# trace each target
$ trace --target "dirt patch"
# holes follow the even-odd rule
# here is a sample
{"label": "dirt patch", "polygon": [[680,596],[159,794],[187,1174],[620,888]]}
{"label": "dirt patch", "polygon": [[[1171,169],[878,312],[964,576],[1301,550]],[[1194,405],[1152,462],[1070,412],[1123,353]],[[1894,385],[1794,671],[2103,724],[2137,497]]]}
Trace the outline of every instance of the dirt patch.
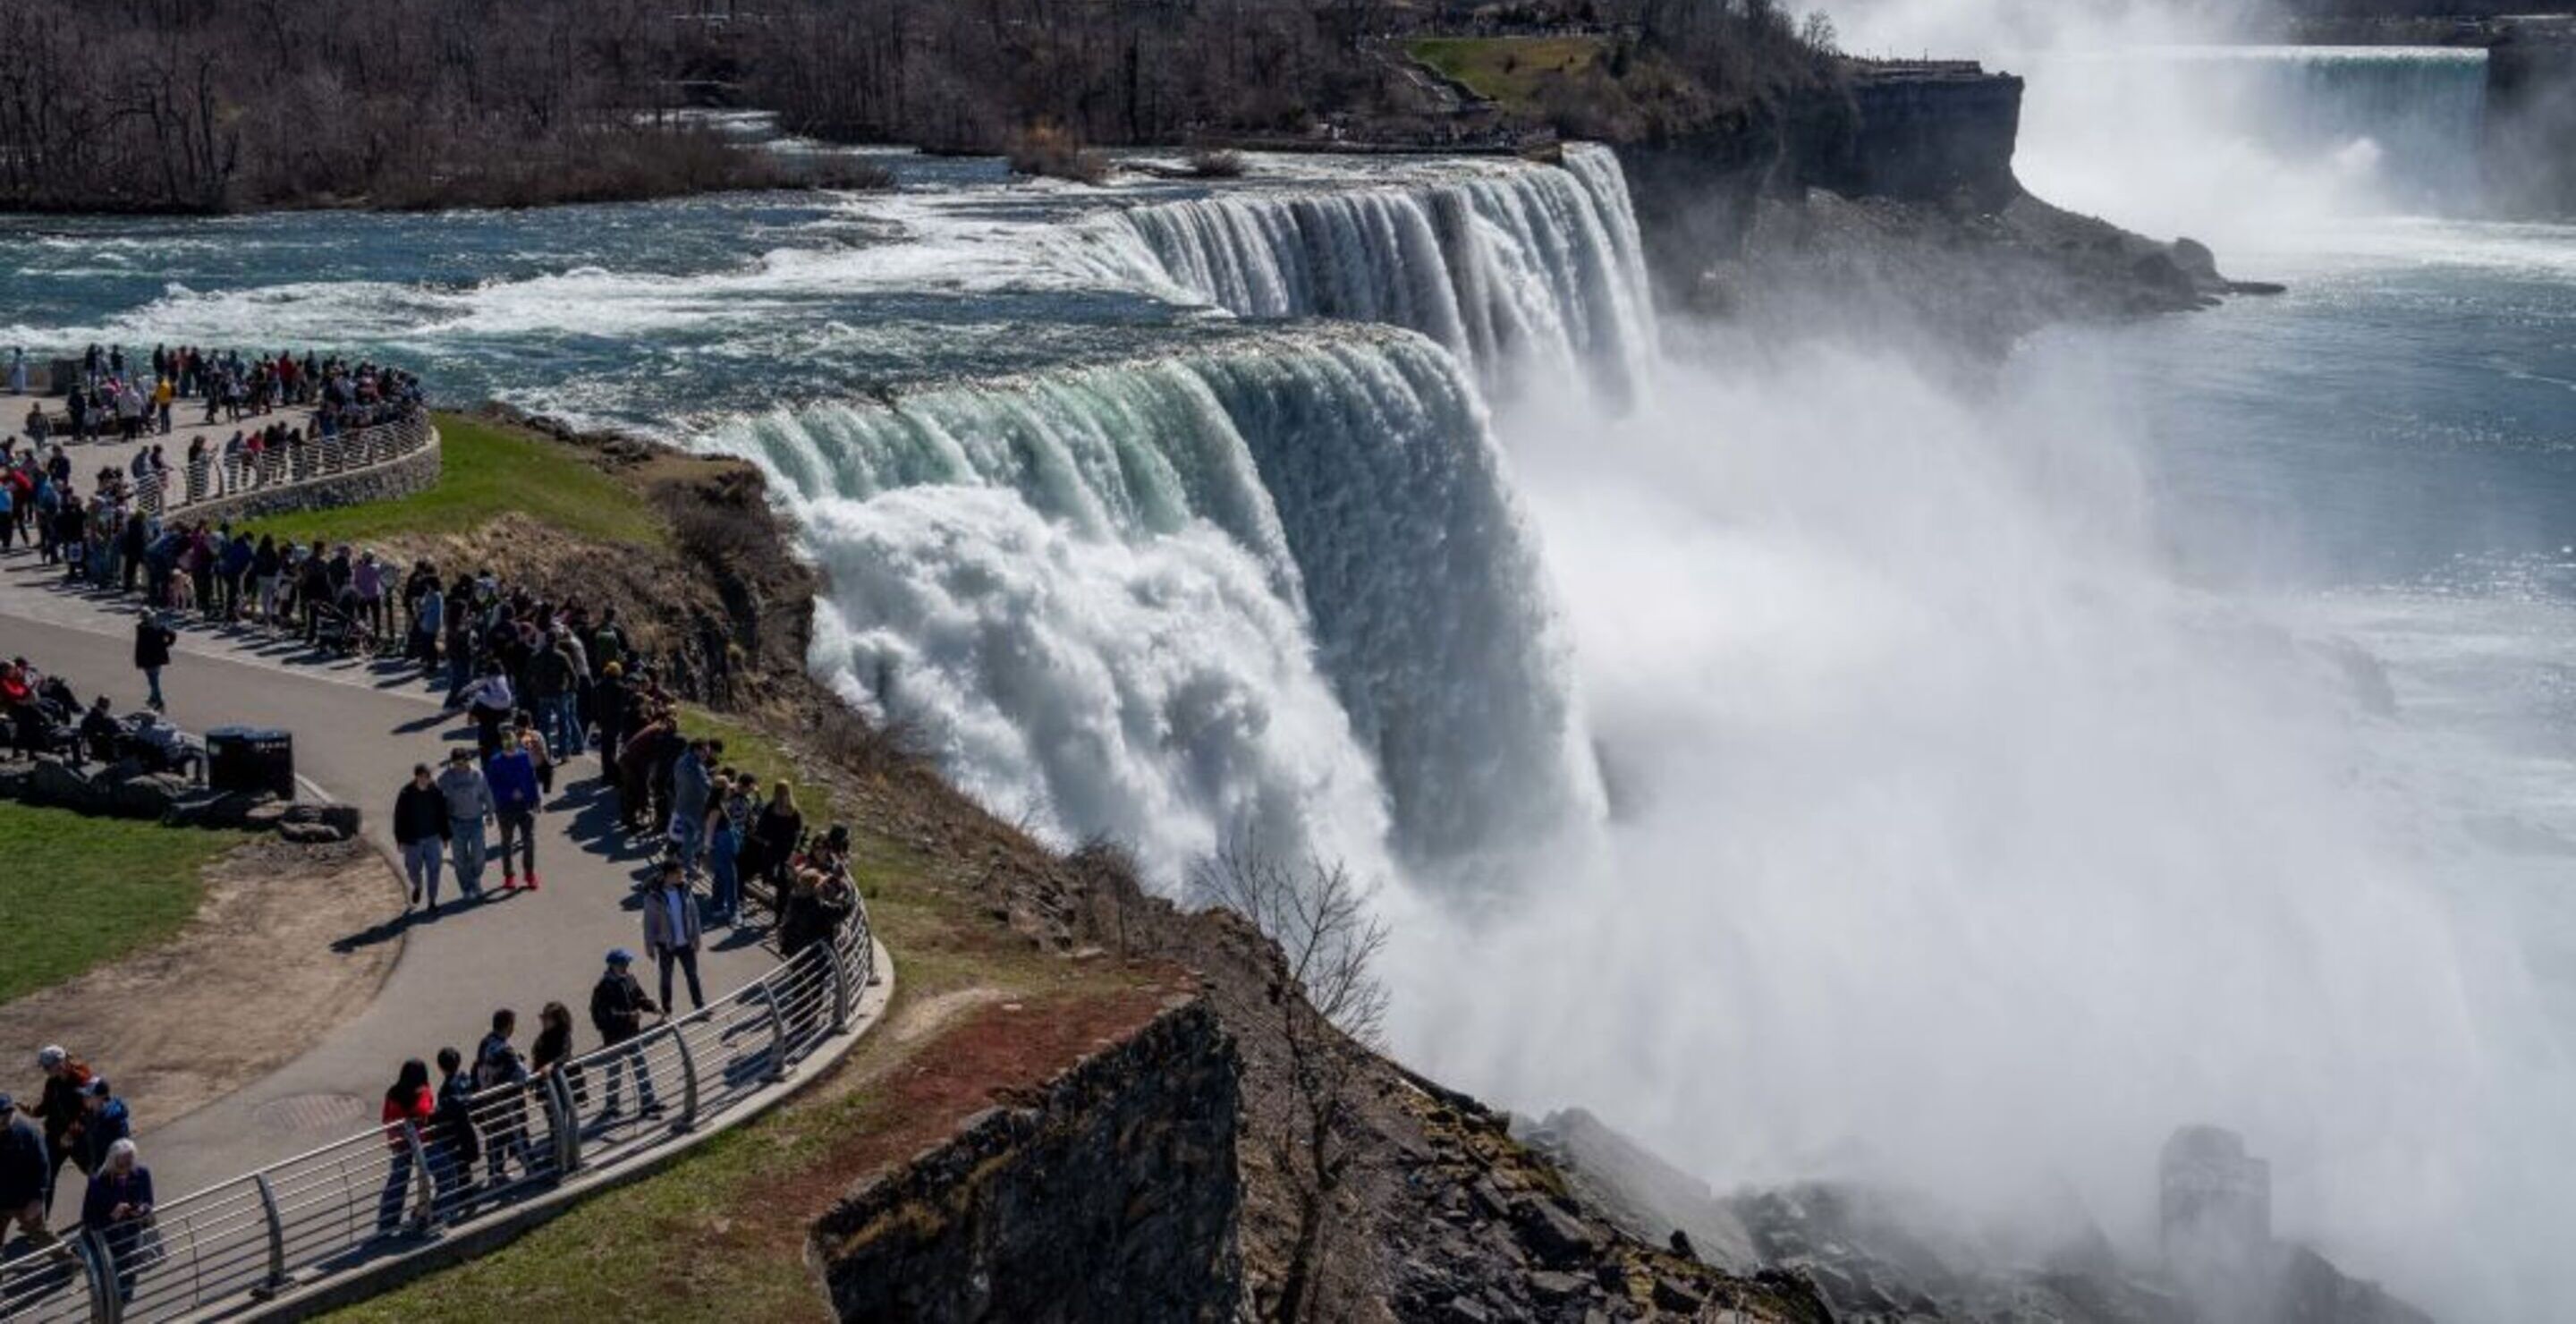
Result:
{"label": "dirt patch", "polygon": [[400,952],[398,941],[336,952],[334,939],[380,920],[389,902],[398,904],[399,881],[381,857],[360,841],[309,847],[263,838],[223,857],[206,871],[204,899],[197,914],[175,938],[0,1007],[0,1049],[11,1080],[30,1075],[36,1047],[60,1043],[107,1074],[138,1117],[162,1126],[278,1068],[369,1004]]}

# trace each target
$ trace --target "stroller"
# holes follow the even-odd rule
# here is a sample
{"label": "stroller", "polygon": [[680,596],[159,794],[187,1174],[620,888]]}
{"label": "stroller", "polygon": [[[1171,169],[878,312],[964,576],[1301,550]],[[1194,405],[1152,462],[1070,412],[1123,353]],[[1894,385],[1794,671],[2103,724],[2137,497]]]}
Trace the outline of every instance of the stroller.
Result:
{"label": "stroller", "polygon": [[326,653],[340,657],[371,658],[380,650],[381,641],[376,634],[354,611],[335,605],[318,605],[314,608],[316,616],[316,645]]}

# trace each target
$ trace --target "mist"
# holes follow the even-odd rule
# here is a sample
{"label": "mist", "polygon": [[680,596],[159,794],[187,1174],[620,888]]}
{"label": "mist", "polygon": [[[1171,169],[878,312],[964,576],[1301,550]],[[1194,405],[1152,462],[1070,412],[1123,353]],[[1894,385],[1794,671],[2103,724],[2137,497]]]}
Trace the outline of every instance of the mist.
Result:
{"label": "mist", "polygon": [[2144,481],[2113,373],[2060,373],[1965,400],[1885,352],[1682,343],[1648,406],[1614,424],[1517,408],[1502,419],[1573,633],[1614,814],[1588,858],[1533,880],[1522,909],[1468,916],[1430,901],[1407,909],[1399,930],[1397,1038],[1429,1069],[1530,1109],[1588,1106],[1722,1188],[1833,1175],[1929,1193],[1977,1218],[2009,1219],[2071,1192],[2128,1255],[2153,1262],[2154,1151],[2177,1124],[2206,1120],[2241,1129],[2276,1165],[2278,1225],[2453,1318],[2524,1319],[2572,1286],[2550,1248],[2567,1226],[2570,1082],[2509,933],[2478,928],[2442,900],[2423,790],[2445,772],[2375,705],[2332,639],[2303,634],[2286,608],[2179,584],[2159,550],[2177,535]]}

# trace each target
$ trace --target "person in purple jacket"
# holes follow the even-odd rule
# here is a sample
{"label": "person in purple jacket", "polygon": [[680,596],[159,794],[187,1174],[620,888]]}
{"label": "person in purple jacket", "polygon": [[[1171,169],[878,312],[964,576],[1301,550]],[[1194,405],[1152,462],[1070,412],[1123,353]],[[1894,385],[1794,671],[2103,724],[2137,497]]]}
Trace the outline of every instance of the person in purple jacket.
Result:
{"label": "person in purple jacket", "polygon": [[534,845],[534,816],[541,801],[538,777],[534,756],[519,741],[507,741],[487,762],[485,771],[499,828],[499,855],[504,871],[503,891],[517,891],[524,871],[526,890],[538,890]]}

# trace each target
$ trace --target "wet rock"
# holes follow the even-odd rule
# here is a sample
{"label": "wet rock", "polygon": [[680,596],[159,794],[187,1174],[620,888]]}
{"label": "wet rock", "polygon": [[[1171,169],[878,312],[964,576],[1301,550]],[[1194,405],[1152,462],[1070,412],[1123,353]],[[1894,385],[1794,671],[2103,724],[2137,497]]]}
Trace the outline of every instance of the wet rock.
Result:
{"label": "wet rock", "polygon": [[109,810],[117,816],[158,821],[165,818],[173,804],[193,790],[193,784],[186,778],[173,774],[145,774],[113,783],[109,791]]}
{"label": "wet rock", "polygon": [[1573,1274],[1554,1271],[1540,1271],[1529,1276],[1528,1285],[1532,1293],[1544,1302],[1558,1302],[1586,1294],[1592,1289],[1592,1284]]}

